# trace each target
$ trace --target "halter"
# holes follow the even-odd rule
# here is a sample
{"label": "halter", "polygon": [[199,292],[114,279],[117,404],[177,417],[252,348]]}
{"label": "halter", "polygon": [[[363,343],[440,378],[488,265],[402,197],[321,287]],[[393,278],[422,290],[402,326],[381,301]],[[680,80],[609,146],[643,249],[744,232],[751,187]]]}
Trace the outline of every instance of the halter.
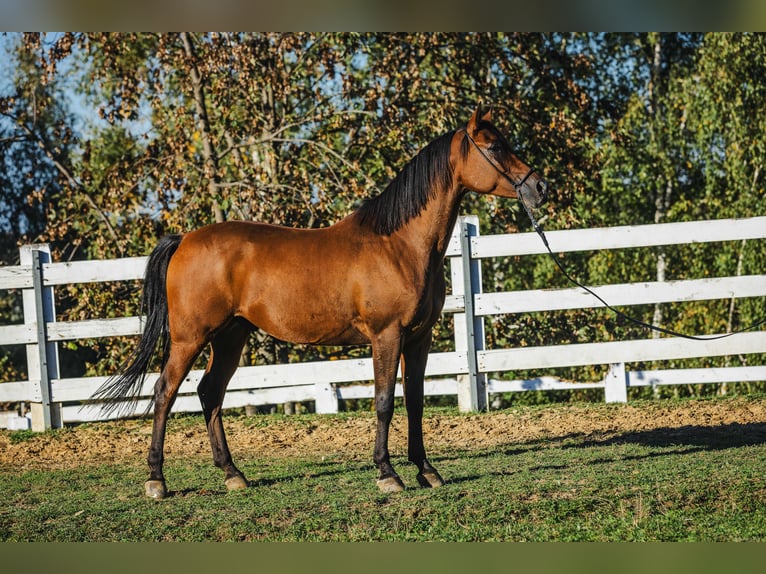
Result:
{"label": "halter", "polygon": [[529,177],[537,171],[531,166],[528,171],[518,182],[514,182],[506,170],[500,168],[481,148],[469,134],[467,128],[462,128],[462,130],[468,139],[479,152],[486,161],[515,188],[519,197],[523,199],[521,193],[521,189]]}

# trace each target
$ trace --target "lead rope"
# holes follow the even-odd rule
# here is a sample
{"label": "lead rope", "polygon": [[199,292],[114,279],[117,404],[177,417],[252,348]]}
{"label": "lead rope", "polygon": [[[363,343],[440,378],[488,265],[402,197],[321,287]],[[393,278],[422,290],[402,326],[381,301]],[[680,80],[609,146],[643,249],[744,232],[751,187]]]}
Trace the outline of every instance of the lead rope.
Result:
{"label": "lead rope", "polygon": [[584,285],[571,276],[567,271],[558,257],[554,254],[542,229],[534,217],[530,209],[523,199],[520,192],[518,197],[532,224],[534,229],[540,237],[548,253],[567,280],[586,291],[597,299],[608,309],[620,317],[639,326],[666,334],[692,340],[703,341],[717,340],[729,337],[736,334],[752,330],[766,322],[766,317],[748,327],[719,335],[699,336],[689,335],[649,323],[633,317],[615,308],[606,301],[592,289]]}
{"label": "lead rope", "polygon": [[702,336],[688,335],[649,323],[628,315],[617,309],[608,303],[597,293],[592,289],[584,285],[578,281],[568,273],[561,261],[551,249],[545,234],[521,195],[519,192],[519,200],[523,206],[535,230],[542,240],[545,247],[556,265],[568,280],[592,295],[614,314],[636,325],[662,333],[696,341],[713,341],[755,329],[766,322],[766,317],[748,327],[734,331],[721,335],[706,335]]}
{"label": "lead rope", "polygon": [[536,171],[532,167],[518,183],[513,181],[507,173],[499,168],[484,152],[465,129],[465,135],[490,165],[501,175],[512,184],[517,191],[517,195],[534,229],[541,239],[548,253],[567,280],[589,293],[616,315],[636,325],[669,335],[691,340],[704,341],[718,340],[737,334],[753,330],[766,322],[766,317],[747,327],[719,335],[697,336],[685,334],[637,319],[613,307],[592,289],[584,285],[574,278],[566,269],[558,257],[554,254],[542,229],[524,200],[521,191],[522,186],[531,174]]}

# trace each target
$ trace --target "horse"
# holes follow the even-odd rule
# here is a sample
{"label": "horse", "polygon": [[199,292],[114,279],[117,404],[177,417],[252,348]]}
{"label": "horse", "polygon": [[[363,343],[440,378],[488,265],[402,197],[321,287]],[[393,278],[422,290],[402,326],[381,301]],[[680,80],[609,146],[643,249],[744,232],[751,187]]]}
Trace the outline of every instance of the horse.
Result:
{"label": "horse", "polygon": [[393,417],[396,373],[401,365],[408,424],[408,459],[418,467],[417,483],[430,489],[444,485],[444,480],[426,456],[422,430],[424,372],[432,339],[432,328],[440,315],[445,297],[444,258],[461,200],[468,191],[521,200],[536,208],[546,201],[548,184],[534,168],[530,168],[514,154],[507,140],[491,121],[491,113],[478,106],[466,124],[431,141],[398,173],[385,190],[336,223],[325,228],[299,229],[246,221],[218,222],[184,234],[163,237],[150,255],[145,274],[142,299],[147,318],[141,340],[126,364],[93,395],[108,406],[137,400],[151,359],[159,344],[163,365],[154,389],[152,438],[147,460],[150,474],[145,484],[145,495],[160,500],[168,495],[163,469],[166,422],[180,385],[200,353],[210,344],[212,351],[197,390],[205,418],[214,464],[224,472],[224,483],[229,491],[249,487],[244,474],[233,464],[222,421],[222,404],[227,385],[236,370],[249,333],[257,327],[286,342],[323,345],[370,345],[374,372],[374,402],[377,425],[372,459],[378,470],[377,487],[384,493],[403,491],[404,485],[391,463],[388,447],[389,427]]}

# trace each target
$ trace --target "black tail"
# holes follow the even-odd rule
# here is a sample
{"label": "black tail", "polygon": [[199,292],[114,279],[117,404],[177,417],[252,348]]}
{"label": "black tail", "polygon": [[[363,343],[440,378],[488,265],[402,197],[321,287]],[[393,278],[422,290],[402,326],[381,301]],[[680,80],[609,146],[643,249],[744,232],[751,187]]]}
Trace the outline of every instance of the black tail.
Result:
{"label": "black tail", "polygon": [[118,373],[112,376],[90,397],[102,401],[101,412],[109,415],[110,413],[127,414],[134,412],[151,360],[155,352],[158,342],[161,343],[163,368],[168,358],[170,346],[168,319],[168,309],[166,287],[166,277],[169,262],[181,241],[181,235],[171,235],[162,238],[149,257],[145,273],[142,302],[142,313],[146,313],[146,323],[140,342]]}

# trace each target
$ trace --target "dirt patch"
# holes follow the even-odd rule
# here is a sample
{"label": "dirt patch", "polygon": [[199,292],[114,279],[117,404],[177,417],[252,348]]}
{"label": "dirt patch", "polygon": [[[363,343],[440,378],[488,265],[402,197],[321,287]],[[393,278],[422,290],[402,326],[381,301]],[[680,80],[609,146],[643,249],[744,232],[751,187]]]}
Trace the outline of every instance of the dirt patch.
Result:
{"label": "dirt patch", "polygon": [[[427,449],[434,454],[459,449],[476,449],[544,440],[556,442],[575,437],[597,440],[606,440],[651,432],[670,441],[682,431],[686,437],[714,432],[730,433],[747,427],[737,425],[755,425],[756,435],[766,442],[766,399],[731,398],[714,400],[689,400],[681,402],[645,402],[623,405],[596,405],[580,404],[561,406],[516,408],[498,412],[469,415],[427,413],[424,422]],[[265,415],[228,417],[225,422],[230,446],[236,461],[252,457],[342,456],[364,460],[371,458],[374,435],[375,419],[372,412],[349,416],[297,416],[288,418]],[[10,431],[0,431],[0,469],[63,468],[110,462],[144,464],[151,433],[151,420],[145,419],[92,424],[69,427],[16,442]],[[199,418],[180,417],[169,422],[166,444],[165,457],[210,457],[206,431]],[[406,450],[406,416],[398,412],[391,428],[390,447],[393,454],[404,454]]]}

